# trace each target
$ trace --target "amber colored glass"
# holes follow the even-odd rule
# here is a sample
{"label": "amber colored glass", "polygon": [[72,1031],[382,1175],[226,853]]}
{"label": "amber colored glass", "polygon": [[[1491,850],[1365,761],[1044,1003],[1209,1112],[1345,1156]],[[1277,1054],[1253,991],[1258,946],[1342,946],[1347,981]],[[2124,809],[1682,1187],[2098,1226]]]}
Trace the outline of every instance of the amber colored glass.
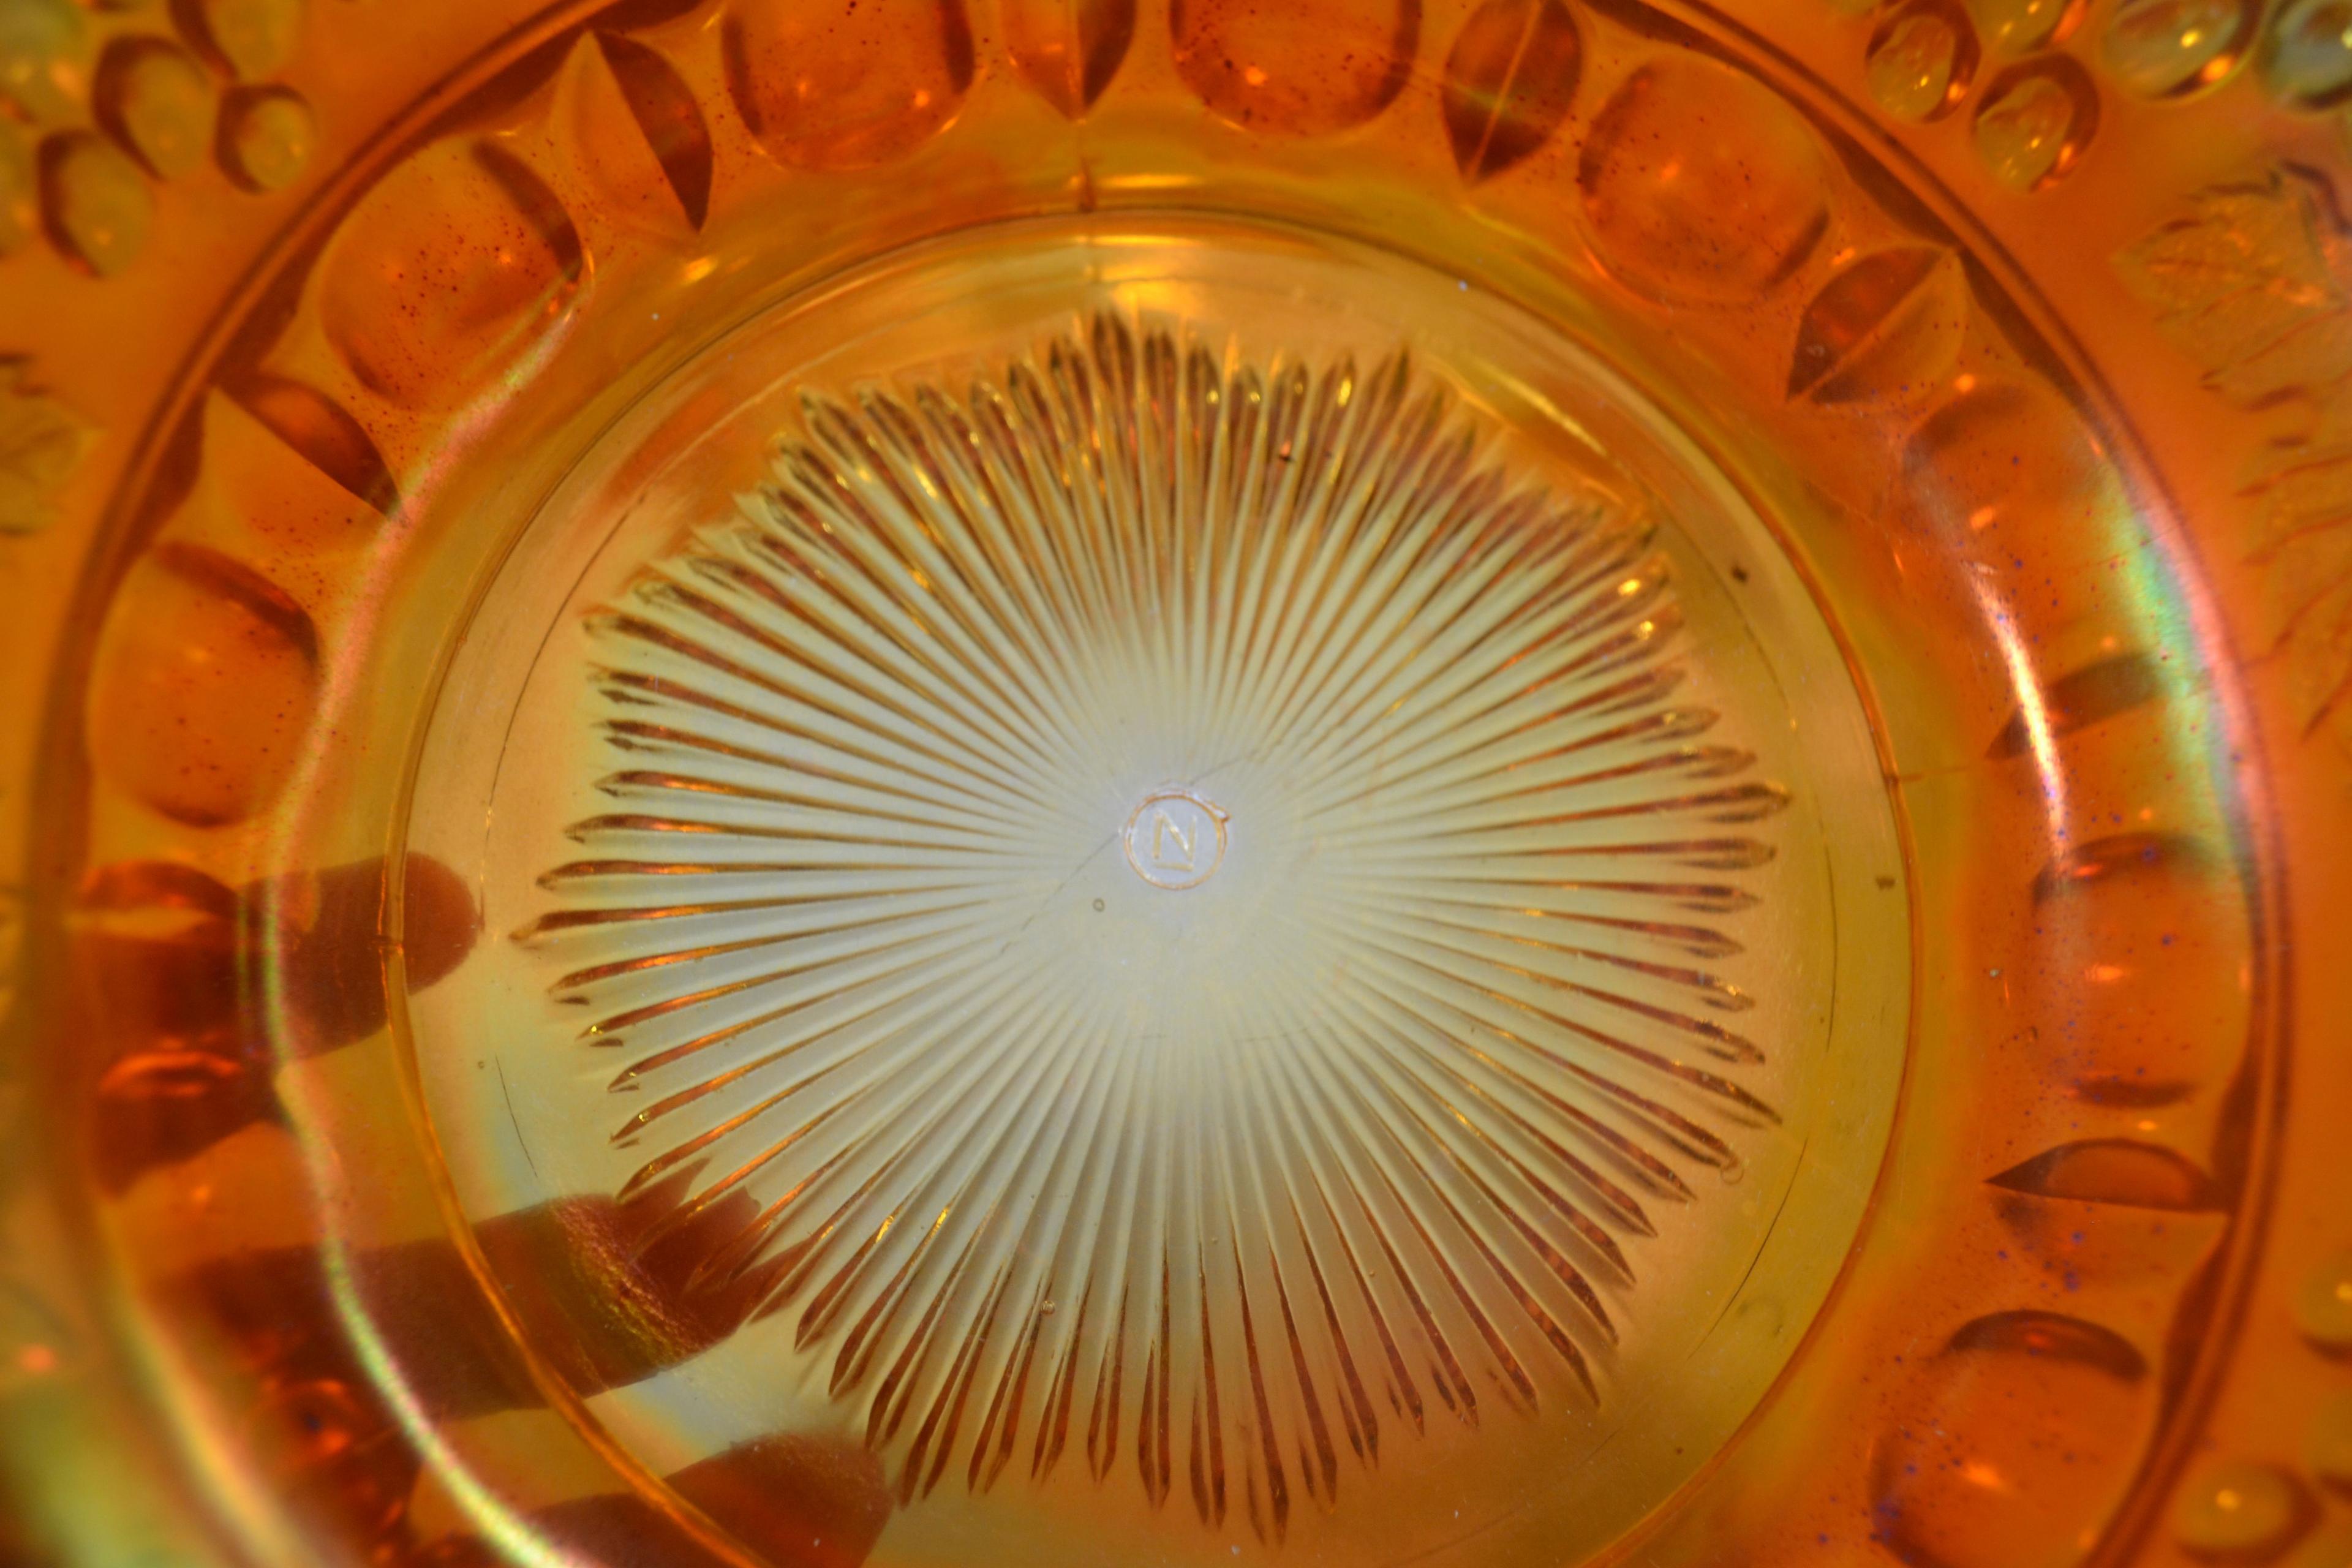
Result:
{"label": "amber colored glass", "polygon": [[0,0],[0,1562],[76,1568],[1276,1565],[2352,1566],[2352,5],[2315,0]]}

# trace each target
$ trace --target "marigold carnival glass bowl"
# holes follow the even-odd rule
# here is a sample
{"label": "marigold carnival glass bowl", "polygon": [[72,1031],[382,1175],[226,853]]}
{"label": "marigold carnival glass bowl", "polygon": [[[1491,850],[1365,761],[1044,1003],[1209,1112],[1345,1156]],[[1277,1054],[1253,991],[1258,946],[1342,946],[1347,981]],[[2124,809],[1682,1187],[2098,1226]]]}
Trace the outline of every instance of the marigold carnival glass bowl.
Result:
{"label": "marigold carnival glass bowl", "polygon": [[2352,3],[2257,0],[0,0],[0,1563],[57,1568],[1223,1568],[2352,1566]]}

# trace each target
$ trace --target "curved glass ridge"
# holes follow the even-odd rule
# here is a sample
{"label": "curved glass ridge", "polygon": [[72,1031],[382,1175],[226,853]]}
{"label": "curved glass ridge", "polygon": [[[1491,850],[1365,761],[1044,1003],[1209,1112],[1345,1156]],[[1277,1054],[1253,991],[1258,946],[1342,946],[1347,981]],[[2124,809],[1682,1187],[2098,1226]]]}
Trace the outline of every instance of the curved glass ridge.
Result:
{"label": "curved glass ridge", "polygon": [[[1654,445],[1622,385],[1506,307],[1395,261],[1278,236],[1092,226],[995,234],[902,262],[714,343],[541,512],[548,552],[593,551],[585,576],[550,583],[527,542],[490,602],[499,634],[457,669],[418,798],[420,844],[485,872],[487,962],[416,1003],[416,1051],[462,1210],[487,1218],[566,1190],[604,1193],[715,1342],[652,1381],[599,1396],[595,1417],[625,1446],[707,1449],[765,1431],[835,1431],[873,1456],[903,1531],[1051,1527],[1074,1560],[1149,1547],[1185,1557],[1492,1528],[1560,1457],[1647,1438],[1695,1457],[1771,1373],[1681,1386],[1672,1370],[1715,1342],[1752,1275],[1781,1324],[1803,1322],[1852,1235],[1902,1064],[1900,898],[1892,823],[1867,805],[1832,843],[1826,798],[1874,799],[1865,734],[1825,635],[1807,685],[1745,616],[1811,614],[1694,452]],[[914,326],[933,290],[986,297],[996,323],[944,354]],[[678,422],[714,375],[740,389],[721,422]],[[1551,1506],[1612,1530],[1587,1488],[1554,1486]],[[1879,955],[1865,984],[1837,979],[1843,943]],[[1646,1488],[1683,1473],[1672,1452],[1638,1461]],[[560,1345],[582,1321],[559,1312],[525,1329]],[[1411,333],[1379,324],[1389,309],[1427,301]],[[1174,298],[1223,304],[1226,319],[1170,311]],[[513,703],[503,735],[462,717]]]}

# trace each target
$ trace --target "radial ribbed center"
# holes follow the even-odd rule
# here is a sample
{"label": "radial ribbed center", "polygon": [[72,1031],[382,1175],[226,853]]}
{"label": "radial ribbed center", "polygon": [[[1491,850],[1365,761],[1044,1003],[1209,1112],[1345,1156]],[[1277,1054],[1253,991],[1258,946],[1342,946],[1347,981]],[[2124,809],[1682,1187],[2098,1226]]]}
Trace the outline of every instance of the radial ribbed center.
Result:
{"label": "radial ribbed center", "polygon": [[1706,709],[1676,703],[1675,604],[1645,532],[1606,505],[1514,474],[1478,424],[1405,364],[1257,367],[1107,315],[994,379],[807,403],[764,492],[651,571],[598,625],[593,711],[617,768],[602,784],[613,809],[573,826],[591,854],[548,874],[562,907],[532,927],[631,1098],[614,1137],[640,1161],[627,1192],[686,1172],[689,1217],[732,1215],[701,1274],[711,1289],[755,1276],[911,1495],[1076,1463],[1277,1540],[1302,1496],[1327,1506],[1430,1424],[1507,1422],[1549,1403],[1607,1400],[1622,1313],[1641,1311],[1639,1250],[1656,1205],[1694,1202],[1693,1168],[1737,1169],[1742,1136],[1778,1119],[1739,1079],[1765,1053],[1723,1021],[1750,1002],[1711,967],[1740,949],[1711,922],[1755,901],[1741,882],[1774,852],[1752,829],[1786,804]]}

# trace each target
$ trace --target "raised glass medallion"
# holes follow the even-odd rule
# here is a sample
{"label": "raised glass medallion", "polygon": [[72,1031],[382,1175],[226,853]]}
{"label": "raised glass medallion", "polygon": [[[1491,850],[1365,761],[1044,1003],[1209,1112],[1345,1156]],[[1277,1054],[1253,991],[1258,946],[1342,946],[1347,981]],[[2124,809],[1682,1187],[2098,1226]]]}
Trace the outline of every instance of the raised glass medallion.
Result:
{"label": "raised glass medallion", "polygon": [[[1909,958],[1903,857],[1864,720],[1830,628],[1741,489],[1593,355],[1500,302],[1405,263],[1280,230],[1030,226],[893,259],[815,297],[783,301],[699,353],[551,496],[480,609],[427,740],[410,842],[478,876],[496,950],[413,1005],[409,1034],[457,1209],[472,1221],[584,1193],[637,1215],[626,1246],[663,1251],[678,1296],[643,1310],[723,1322],[707,1349],[574,1409],[653,1475],[780,1432],[835,1442],[892,1514],[876,1562],[976,1561],[1021,1542],[1026,1562],[1397,1560],[1476,1540],[1481,1561],[1559,1560],[1614,1538],[1683,1481],[1753,1408],[1824,1297],[1864,1209],[1901,1075]],[[614,1302],[516,1280],[518,1329],[556,1376]]]}

